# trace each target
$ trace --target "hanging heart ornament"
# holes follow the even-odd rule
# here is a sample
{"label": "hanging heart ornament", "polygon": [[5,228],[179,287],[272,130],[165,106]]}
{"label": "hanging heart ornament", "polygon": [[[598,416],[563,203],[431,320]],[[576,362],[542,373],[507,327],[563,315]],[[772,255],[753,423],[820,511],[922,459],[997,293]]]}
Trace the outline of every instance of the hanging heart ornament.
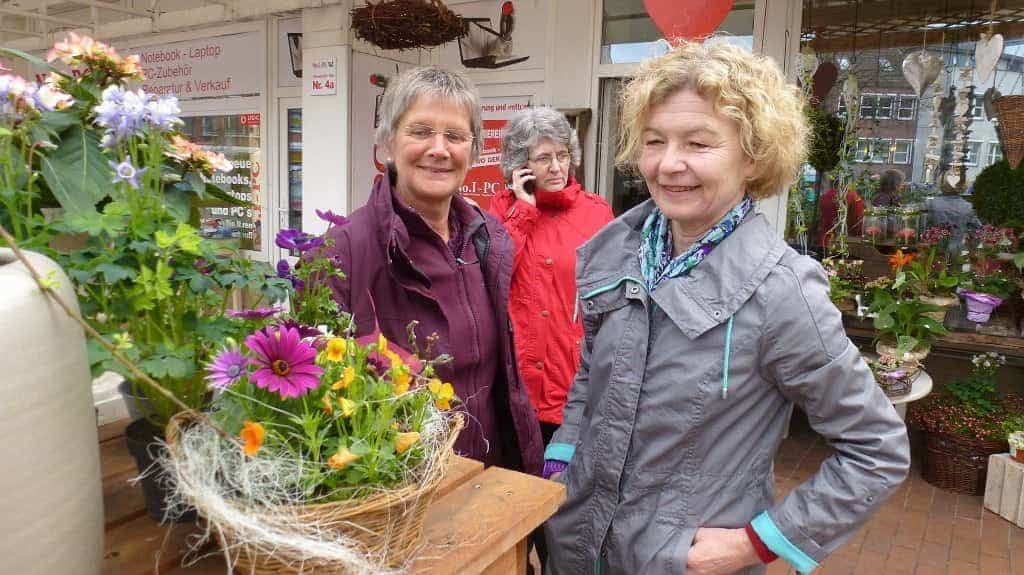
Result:
{"label": "hanging heart ornament", "polygon": [[903,60],[902,69],[905,77],[913,88],[917,96],[921,97],[928,87],[937,79],[943,68],[943,61],[938,57],[922,50],[907,55]]}
{"label": "hanging heart ornament", "polygon": [[692,0],[644,0],[643,4],[648,14],[666,39],[672,40],[678,38],[693,39],[702,39],[714,32],[725,19],[733,7],[733,0],[696,1]]}
{"label": "hanging heart ornament", "polygon": [[813,75],[813,95],[816,100],[820,102],[824,101],[838,79],[839,71],[835,64],[831,62],[825,62],[816,69]]}
{"label": "hanging heart ornament", "polygon": [[1004,48],[1004,40],[1002,34],[993,34],[983,33],[976,44],[975,51],[975,66],[980,82],[986,82],[995,70]]}

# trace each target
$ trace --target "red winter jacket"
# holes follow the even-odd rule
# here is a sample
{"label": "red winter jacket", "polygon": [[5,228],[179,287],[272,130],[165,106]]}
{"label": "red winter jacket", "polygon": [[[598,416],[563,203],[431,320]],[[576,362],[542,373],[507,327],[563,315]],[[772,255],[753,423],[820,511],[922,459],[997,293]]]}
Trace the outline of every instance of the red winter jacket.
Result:
{"label": "red winter jacket", "polygon": [[599,196],[584,191],[572,177],[566,188],[559,192],[536,191],[538,208],[517,200],[511,190],[507,189],[497,195],[490,205],[490,211],[502,221],[515,243],[515,257],[510,294],[509,310],[514,328],[516,353],[519,372],[540,421],[560,425],[568,391],[579,367],[580,343],[583,333],[581,320],[576,316],[575,251],[613,218],[610,206]]}

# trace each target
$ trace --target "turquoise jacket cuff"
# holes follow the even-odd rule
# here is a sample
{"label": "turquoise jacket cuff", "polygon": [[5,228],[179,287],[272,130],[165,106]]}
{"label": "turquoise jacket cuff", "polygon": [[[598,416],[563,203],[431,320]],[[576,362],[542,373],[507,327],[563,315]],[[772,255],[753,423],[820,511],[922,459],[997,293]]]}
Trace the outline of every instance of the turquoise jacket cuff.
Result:
{"label": "turquoise jacket cuff", "polygon": [[554,460],[569,463],[574,455],[575,447],[574,445],[559,443],[550,443],[545,450],[544,459],[547,460]]}
{"label": "turquoise jacket cuff", "polygon": [[794,567],[800,574],[809,574],[820,565],[785,537],[767,512],[763,512],[752,520],[751,526],[767,547],[774,553]]}

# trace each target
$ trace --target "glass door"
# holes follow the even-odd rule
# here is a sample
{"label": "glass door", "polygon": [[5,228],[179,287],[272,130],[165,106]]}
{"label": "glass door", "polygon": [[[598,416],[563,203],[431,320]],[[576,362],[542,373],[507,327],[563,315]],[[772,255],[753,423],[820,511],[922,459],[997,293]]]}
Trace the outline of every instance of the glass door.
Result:
{"label": "glass door", "polygon": [[[303,164],[302,149],[302,111],[300,98],[279,99],[279,119],[280,169],[279,200],[277,204],[277,231],[284,229],[302,230],[302,168]],[[280,250],[279,258],[287,258],[294,262],[299,253],[286,251],[275,246],[274,249]]]}

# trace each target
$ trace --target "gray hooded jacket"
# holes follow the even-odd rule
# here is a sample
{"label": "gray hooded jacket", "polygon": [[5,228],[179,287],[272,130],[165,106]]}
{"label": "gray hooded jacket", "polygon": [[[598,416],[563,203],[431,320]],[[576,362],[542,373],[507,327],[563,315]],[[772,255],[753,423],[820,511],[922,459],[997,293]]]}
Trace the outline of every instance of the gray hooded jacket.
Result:
{"label": "gray hooded jacket", "polygon": [[[909,446],[905,427],[842,327],[840,312],[829,302],[827,278],[819,264],[794,252],[774,232],[763,216],[751,214],[686,277],[666,281],[649,295],[644,288],[637,255],[641,225],[654,206],[650,200],[615,220],[578,251],[577,276],[585,334],[581,365],[565,407],[564,420],[545,457],[570,462],[561,479],[567,483],[567,499],[547,524],[550,573],[685,574],[689,546],[698,527],[743,528],[749,521],[767,546],[801,572],[811,572],[819,561],[848,539],[902,482],[909,469]],[[836,451],[812,478],[775,503],[772,459],[782,440],[794,403],[806,411],[811,425]],[[763,565],[745,572],[764,573]]]}

